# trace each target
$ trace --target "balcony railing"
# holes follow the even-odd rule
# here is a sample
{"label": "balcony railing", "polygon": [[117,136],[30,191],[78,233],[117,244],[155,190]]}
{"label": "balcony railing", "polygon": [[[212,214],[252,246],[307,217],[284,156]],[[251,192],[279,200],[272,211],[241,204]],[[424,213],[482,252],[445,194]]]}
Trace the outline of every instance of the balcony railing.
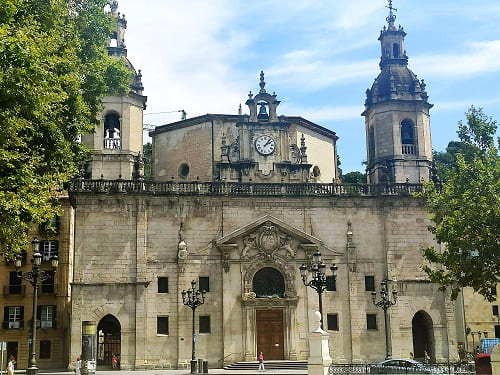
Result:
{"label": "balcony railing", "polygon": [[405,155],[416,155],[417,153],[417,146],[412,144],[403,144],[402,147],[402,154]]}
{"label": "balcony railing", "polygon": [[139,180],[96,180],[76,179],[71,182],[69,190],[73,193],[145,193],[153,195],[192,195],[223,196],[314,196],[319,197],[342,196],[379,196],[410,195],[423,191],[423,184],[395,183],[370,185],[366,184],[305,183],[249,183],[227,182],[178,182],[174,181],[162,182],[146,182]]}
{"label": "balcony railing", "polygon": [[22,329],[24,326],[24,322],[23,320],[13,321],[8,321],[4,320],[2,323],[2,328],[5,329]]}
{"label": "balcony railing", "polygon": [[56,321],[55,319],[51,320],[39,320],[39,318],[36,322],[38,328],[56,328]]}
{"label": "balcony railing", "polygon": [[25,285],[19,285],[15,284],[17,285],[4,285],[3,288],[3,295],[6,296],[11,295],[15,295],[24,296],[25,294]]}

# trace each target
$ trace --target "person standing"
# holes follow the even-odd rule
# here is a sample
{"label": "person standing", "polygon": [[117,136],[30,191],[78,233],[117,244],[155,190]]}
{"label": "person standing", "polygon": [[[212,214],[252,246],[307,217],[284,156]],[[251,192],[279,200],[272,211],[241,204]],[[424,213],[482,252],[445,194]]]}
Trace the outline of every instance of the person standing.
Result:
{"label": "person standing", "polygon": [[9,361],[7,367],[7,374],[10,375],[14,375],[15,368],[15,364],[16,362],[14,356],[11,355],[9,359]]}
{"label": "person standing", "polygon": [[76,359],[75,366],[75,375],[80,375],[81,373],[81,358],[79,355]]}
{"label": "person standing", "polygon": [[112,369],[115,370],[117,369],[117,356],[114,354],[113,354],[111,359],[112,365]]}
{"label": "person standing", "polygon": [[264,372],[265,371],[264,364],[264,359],[263,354],[261,351],[258,357],[259,364],[259,368],[258,370],[259,372],[262,371]]}

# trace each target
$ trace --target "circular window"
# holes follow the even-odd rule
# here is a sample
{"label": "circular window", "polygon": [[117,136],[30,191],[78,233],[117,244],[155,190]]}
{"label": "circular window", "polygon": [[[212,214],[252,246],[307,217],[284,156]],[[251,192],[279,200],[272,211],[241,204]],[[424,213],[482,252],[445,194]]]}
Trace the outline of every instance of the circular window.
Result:
{"label": "circular window", "polygon": [[283,298],[285,290],[285,284],[284,279],[282,275],[279,271],[275,269],[270,267],[260,269],[254,276],[253,283],[253,292],[255,293],[257,298],[276,297]]}
{"label": "circular window", "polygon": [[180,165],[178,173],[180,178],[187,178],[189,174],[190,170],[189,166],[185,163],[184,163]]}

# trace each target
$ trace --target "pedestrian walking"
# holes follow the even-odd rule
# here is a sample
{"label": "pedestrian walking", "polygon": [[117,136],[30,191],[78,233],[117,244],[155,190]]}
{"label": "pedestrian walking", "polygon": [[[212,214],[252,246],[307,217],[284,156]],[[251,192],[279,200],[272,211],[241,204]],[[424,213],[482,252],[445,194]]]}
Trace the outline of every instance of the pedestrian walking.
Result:
{"label": "pedestrian walking", "polygon": [[264,372],[265,370],[264,363],[264,359],[263,354],[261,351],[258,357],[259,364],[259,368],[258,370],[259,372],[262,371]]}
{"label": "pedestrian walking", "polygon": [[15,368],[15,364],[16,362],[14,356],[11,355],[9,359],[9,361],[7,367],[7,374],[10,375],[14,375]]}
{"label": "pedestrian walking", "polygon": [[117,369],[117,356],[114,354],[113,353],[111,360],[112,365],[112,369],[115,370]]}
{"label": "pedestrian walking", "polygon": [[76,359],[75,366],[75,375],[80,375],[81,373],[81,358],[79,355]]}

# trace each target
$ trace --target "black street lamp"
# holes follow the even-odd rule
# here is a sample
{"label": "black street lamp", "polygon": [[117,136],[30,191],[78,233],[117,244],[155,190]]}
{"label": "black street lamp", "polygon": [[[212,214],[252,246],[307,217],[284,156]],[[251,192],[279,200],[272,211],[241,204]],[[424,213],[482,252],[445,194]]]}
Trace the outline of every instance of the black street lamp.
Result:
{"label": "black street lamp", "polygon": [[[36,364],[36,344],[37,296],[39,283],[53,277],[53,273],[46,271],[40,269],[42,259],[42,255],[39,251],[39,245],[40,241],[35,237],[31,243],[33,251],[32,266],[32,271],[23,273],[19,271],[22,264],[22,256],[17,256],[14,261],[16,269],[19,277],[29,282],[33,287],[33,305],[32,326],[31,349],[31,356],[29,362],[29,366],[25,373],[28,375],[37,375],[38,371]],[[51,263],[54,273],[57,269],[58,265],[58,257],[55,255],[51,257]]]}
{"label": "black street lamp", "polygon": [[191,308],[192,310],[192,349],[191,370],[191,374],[195,374],[197,366],[196,367],[195,352],[196,337],[195,334],[195,309],[200,306],[204,304],[206,293],[205,289],[202,291],[196,290],[196,282],[194,279],[191,283],[191,288],[186,291],[182,290],[181,294],[182,296],[183,304]]}
{"label": "black street lamp", "polygon": [[[322,298],[322,293],[326,290],[327,286],[326,265],[322,260],[322,256],[318,249],[313,255],[311,267],[311,271],[312,277],[310,281],[307,281],[308,269],[306,265],[302,264],[299,268],[302,279],[305,286],[308,286],[315,290],[318,294],[319,306],[319,312],[321,316],[321,329],[324,330],[323,321]],[[330,268],[332,272],[333,279],[336,280],[338,267],[334,263]]]}
{"label": "black street lamp", "polygon": [[385,337],[386,351],[386,355],[385,359],[391,359],[391,349],[389,343],[389,337],[388,316],[387,312],[389,308],[395,305],[397,301],[397,291],[395,290],[392,291],[393,298],[392,302],[390,299],[389,294],[387,290],[387,284],[388,280],[383,280],[381,283],[381,289],[380,293],[382,299],[377,302],[376,299],[376,295],[377,295],[376,291],[372,291],[372,297],[374,305],[383,309],[384,315]]}

